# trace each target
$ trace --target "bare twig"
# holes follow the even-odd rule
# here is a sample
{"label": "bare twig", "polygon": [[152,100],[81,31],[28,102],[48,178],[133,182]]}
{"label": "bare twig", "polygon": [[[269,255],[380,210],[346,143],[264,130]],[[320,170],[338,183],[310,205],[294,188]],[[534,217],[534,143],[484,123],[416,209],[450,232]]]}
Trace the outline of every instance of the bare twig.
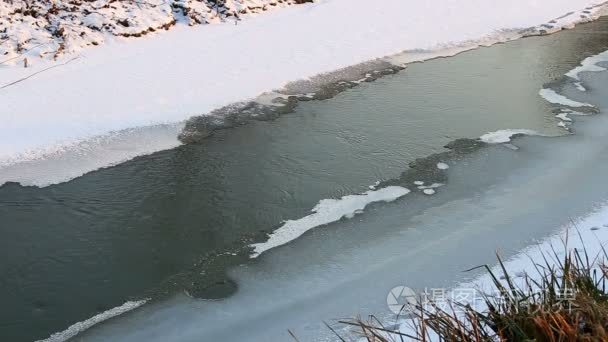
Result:
{"label": "bare twig", "polygon": [[71,59],[63,63],[54,65],[46,68],[44,69],[31,74],[25,77],[1,86],[0,89],[4,89],[8,87],[26,80],[34,76],[43,72],[57,67],[66,65],[71,62],[75,60],[80,58],[80,56]]}

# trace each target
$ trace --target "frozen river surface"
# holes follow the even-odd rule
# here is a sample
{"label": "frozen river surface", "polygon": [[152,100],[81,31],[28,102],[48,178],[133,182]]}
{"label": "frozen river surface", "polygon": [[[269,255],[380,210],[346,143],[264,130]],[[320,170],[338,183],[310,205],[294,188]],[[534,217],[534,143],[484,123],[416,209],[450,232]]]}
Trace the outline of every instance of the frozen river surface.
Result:
{"label": "frozen river surface", "polygon": [[[608,72],[579,73],[580,84],[563,76],[585,58],[608,50],[608,20],[601,20],[550,36],[530,38],[413,65],[400,72],[354,88],[325,101],[302,102],[290,113],[271,121],[261,121],[219,132],[199,144],[185,145],[85,175],[69,182],[38,189],[10,183],[0,188],[0,217],[11,224],[1,226],[0,265],[1,335],[15,341],[44,338],[79,321],[86,327],[88,318],[129,301],[152,299],[139,309],[97,325],[74,338],[85,341],[289,341],[288,328],[302,341],[332,339],[323,322],[361,314],[389,315],[386,300],[388,291],[399,284],[415,288],[448,287],[477,274],[461,271],[493,260],[496,248],[509,257],[608,199],[608,116]],[[474,139],[503,128],[540,134],[515,138],[511,144],[484,144]],[[268,246],[273,240],[272,232],[282,232],[282,241],[253,259],[254,246]],[[569,98],[568,107],[547,101],[538,94],[544,87],[557,96],[547,98],[554,102]],[[78,325],[53,337],[59,341],[79,330]],[[562,115],[569,107],[589,115]],[[389,185],[394,192],[380,192]],[[368,189],[379,181],[378,190]]]}

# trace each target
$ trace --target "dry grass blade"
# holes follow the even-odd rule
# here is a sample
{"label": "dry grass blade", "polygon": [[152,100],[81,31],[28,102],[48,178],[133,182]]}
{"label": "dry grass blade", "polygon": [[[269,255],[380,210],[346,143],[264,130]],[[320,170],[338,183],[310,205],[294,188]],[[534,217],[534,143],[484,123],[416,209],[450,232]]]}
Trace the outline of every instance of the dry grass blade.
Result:
{"label": "dry grass blade", "polygon": [[352,322],[340,322],[355,326],[361,331],[361,335],[369,342],[388,341],[388,338],[398,337],[416,341],[481,342],[500,341],[577,342],[608,341],[608,295],[605,284],[608,276],[608,268],[605,263],[608,258],[608,254],[603,247],[596,257],[591,258],[586,248],[569,250],[567,237],[564,241],[564,252],[562,257],[551,245],[549,259],[545,253],[541,253],[543,262],[538,264],[532,260],[533,266],[537,273],[533,277],[524,272],[521,284],[511,276],[501,257],[497,253],[498,267],[503,274],[504,284],[488,265],[477,266],[467,271],[483,268],[488,272],[492,284],[497,292],[497,297],[482,292],[483,310],[477,310],[468,303],[459,303],[449,302],[449,307],[445,309],[433,302],[418,305],[410,313],[414,315],[411,327],[412,332],[394,331],[384,328],[379,320],[374,317],[375,324],[369,324],[359,320]]}

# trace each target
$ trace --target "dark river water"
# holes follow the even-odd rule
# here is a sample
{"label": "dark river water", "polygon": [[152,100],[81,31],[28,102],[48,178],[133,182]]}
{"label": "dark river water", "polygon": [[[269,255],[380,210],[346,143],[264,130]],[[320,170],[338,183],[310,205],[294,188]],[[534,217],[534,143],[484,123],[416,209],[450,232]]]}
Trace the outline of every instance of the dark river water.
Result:
{"label": "dark river water", "polygon": [[[220,131],[198,144],[192,144],[138,158],[116,166],[99,170],[68,182],[41,188],[9,183],[0,188],[0,341],[29,341],[44,338],[71,325],[129,301],[144,298],[162,299],[179,292],[200,298],[217,299],[232,295],[239,287],[239,281],[227,276],[226,270],[239,264],[259,262],[249,258],[252,243],[261,242],[285,220],[303,218],[320,200],[365,192],[376,181],[396,182],[414,160],[447,151],[443,146],[459,138],[477,138],[485,133],[502,129],[532,129],[544,135],[555,136],[568,133],[559,126],[551,105],[537,95],[543,85],[557,81],[584,58],[608,50],[608,19],[601,20],[549,36],[528,38],[464,53],[454,57],[413,64],[402,71],[356,87],[327,100],[299,103],[295,110],[272,121],[252,122],[245,126]],[[416,175],[425,178],[423,169]]]}

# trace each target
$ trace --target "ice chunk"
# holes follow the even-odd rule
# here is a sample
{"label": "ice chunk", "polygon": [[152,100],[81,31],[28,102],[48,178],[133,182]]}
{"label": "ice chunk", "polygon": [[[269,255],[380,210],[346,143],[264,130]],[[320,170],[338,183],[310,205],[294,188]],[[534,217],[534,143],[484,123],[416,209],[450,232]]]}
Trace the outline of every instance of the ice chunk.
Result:
{"label": "ice chunk", "polygon": [[556,117],[563,121],[571,122],[573,120],[567,116],[568,114],[567,112],[563,112],[558,114],[557,113]]}
{"label": "ice chunk", "polygon": [[505,130],[500,130],[492,132],[487,133],[481,136],[480,139],[482,141],[489,144],[506,143],[510,142],[512,136],[518,134],[533,135],[537,135],[539,134],[535,131],[527,129],[503,129]]}
{"label": "ice chunk", "polygon": [[539,91],[539,95],[547,101],[551,103],[564,105],[571,107],[594,107],[593,105],[585,103],[578,102],[570,99],[558,93],[551,89],[544,88]]}
{"label": "ice chunk", "polygon": [[[587,58],[582,61],[580,66],[573,69],[564,75],[572,78],[576,80],[580,80],[579,75],[582,72],[597,72],[606,70],[606,68],[597,65],[597,63],[602,62],[608,61],[608,51],[606,51],[601,53]],[[577,83],[580,84],[580,82]]]}
{"label": "ice chunk", "polygon": [[411,190],[398,186],[391,186],[374,191],[370,190],[362,194],[344,196],[339,199],[325,199],[320,201],[312,210],[312,214],[296,220],[289,220],[271,234],[268,241],[251,245],[254,249],[253,258],[270,249],[287,243],[297,238],[310,229],[337,221],[344,217],[352,217],[356,213],[361,212],[368,204],[381,201],[386,202],[391,202],[409,193]]}

